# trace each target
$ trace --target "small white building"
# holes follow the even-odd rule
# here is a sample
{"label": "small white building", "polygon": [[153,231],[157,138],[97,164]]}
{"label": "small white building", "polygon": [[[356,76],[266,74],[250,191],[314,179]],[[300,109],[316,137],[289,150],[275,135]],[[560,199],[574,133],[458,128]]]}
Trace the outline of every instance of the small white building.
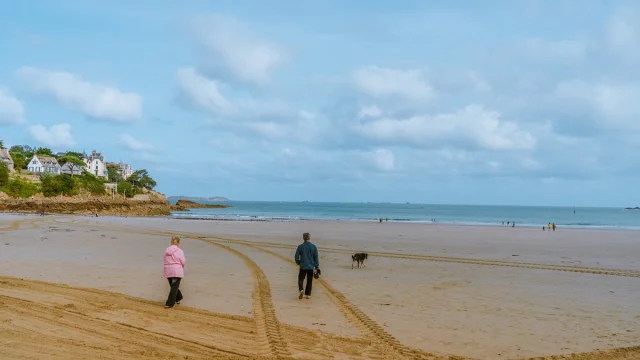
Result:
{"label": "small white building", "polygon": [[129,164],[125,164],[127,163],[120,162],[118,164],[120,175],[121,175],[123,179],[127,179],[128,177],[132,175],[133,171],[132,170],[132,166]]}
{"label": "small white building", "polygon": [[86,170],[90,173],[98,177],[102,177],[107,178],[108,174],[104,155],[103,155],[95,150],[93,150],[90,156],[85,155],[83,159],[85,166]]}
{"label": "small white building", "polygon": [[74,175],[81,175],[83,171],[83,168],[79,166],[75,165],[71,165],[70,163],[65,163],[65,164],[61,166],[61,173],[65,174]]}
{"label": "small white building", "polygon": [[112,162],[108,162],[106,163],[107,167],[115,167],[117,168],[117,172],[121,177],[122,179],[126,179],[131,176],[133,172],[132,167],[130,164],[124,163],[121,161],[118,163]]}
{"label": "small white building", "polygon": [[5,162],[8,164],[8,167],[10,171],[14,171],[14,162],[10,154],[8,149],[0,149],[0,161]]}
{"label": "small white building", "polygon": [[55,158],[37,155],[34,155],[28,165],[28,171],[35,173],[51,173],[57,175],[61,174],[61,167]]}

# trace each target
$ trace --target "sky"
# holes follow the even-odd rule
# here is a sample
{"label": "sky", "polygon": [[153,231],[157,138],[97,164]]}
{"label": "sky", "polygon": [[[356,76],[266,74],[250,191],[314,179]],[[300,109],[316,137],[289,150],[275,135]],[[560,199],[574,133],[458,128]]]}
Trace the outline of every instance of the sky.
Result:
{"label": "sky", "polygon": [[576,206],[640,206],[639,178],[640,114],[640,3],[632,1],[497,1],[464,0],[456,1],[371,0],[365,1],[257,1],[242,0],[138,1],[41,0],[33,1],[3,1],[0,22],[0,138],[9,146],[21,144],[49,147],[56,151],[103,151],[108,161],[126,161],[136,170],[146,168],[159,184],[157,189],[167,195],[222,196],[235,200],[386,202]]}

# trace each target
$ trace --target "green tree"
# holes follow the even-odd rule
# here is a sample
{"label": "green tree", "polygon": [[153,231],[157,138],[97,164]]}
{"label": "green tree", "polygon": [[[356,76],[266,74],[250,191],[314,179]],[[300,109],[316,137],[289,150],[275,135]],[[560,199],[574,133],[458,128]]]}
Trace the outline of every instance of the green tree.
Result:
{"label": "green tree", "polygon": [[[14,159],[14,167],[17,169],[26,169],[28,165],[34,154],[34,148],[27,145],[15,145],[10,148],[9,151],[11,155]],[[18,161],[22,161],[20,164],[16,163],[16,158],[18,158]]]}
{"label": "green tree", "polygon": [[76,187],[80,187],[88,191],[94,195],[102,195],[106,194],[105,186],[103,180],[85,171],[80,175],[75,177],[74,180],[76,183]]}
{"label": "green tree", "polygon": [[78,158],[67,153],[67,155],[63,156],[58,159],[59,164],[62,165],[67,165],[71,171],[71,176],[73,176],[74,169],[75,170],[81,169],[86,165],[83,161]]}
{"label": "green tree", "polygon": [[137,193],[133,185],[128,181],[124,181],[117,184],[117,190],[118,194],[123,195],[128,198],[133,197]]}
{"label": "green tree", "polygon": [[3,140],[0,140],[0,149],[3,149],[4,147],[4,145]]}
{"label": "green tree", "polygon": [[13,152],[9,151],[11,152],[9,152],[14,162],[14,168],[18,171],[22,169],[26,168],[27,162],[23,153]]}
{"label": "green tree", "polygon": [[6,186],[9,182],[10,176],[9,178],[10,172],[9,167],[7,163],[3,161],[0,161],[0,187],[2,187]]}
{"label": "green tree", "polygon": [[130,182],[136,186],[142,187],[151,190],[157,185],[156,181],[150,177],[146,169],[142,169],[134,172],[131,176],[126,179],[126,181]]}
{"label": "green tree", "polygon": [[118,165],[114,164],[107,164],[108,180],[110,182],[120,182],[122,181],[122,177],[120,173],[120,169]]}
{"label": "green tree", "polygon": [[39,147],[35,152],[38,155],[50,157],[52,157],[54,156],[51,149]]}
{"label": "green tree", "polygon": [[69,196],[77,195],[77,188],[72,177],[67,174],[57,175],[53,175],[46,173],[42,177],[41,184],[43,196],[44,195],[48,197],[57,196],[61,194]]}
{"label": "green tree", "polygon": [[84,154],[77,152],[70,151],[65,153],[65,156],[73,156],[79,159],[83,159],[84,158]]}
{"label": "green tree", "polygon": [[34,153],[34,148],[31,147],[27,145],[14,145],[16,146],[12,146],[10,149],[11,152],[17,152],[25,154],[25,155]]}

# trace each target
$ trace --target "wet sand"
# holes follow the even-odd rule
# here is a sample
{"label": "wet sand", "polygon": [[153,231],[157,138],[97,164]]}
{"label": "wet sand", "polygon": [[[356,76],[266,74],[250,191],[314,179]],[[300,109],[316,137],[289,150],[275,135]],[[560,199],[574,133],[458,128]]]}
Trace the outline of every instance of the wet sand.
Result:
{"label": "wet sand", "polygon": [[[564,229],[551,232],[528,228],[450,226],[422,224],[327,222],[284,223],[189,221],[137,218],[0,215],[0,275],[47,282],[41,283],[5,278],[0,280],[3,308],[0,312],[0,331],[15,335],[0,337],[0,346],[13,349],[8,358],[84,358],[93,351],[104,358],[119,358],[117,354],[139,358],[206,358],[207,353],[232,357],[359,358],[434,358],[452,355],[482,359],[525,358],[577,353],[583,359],[630,359],[640,357],[637,347],[605,354],[597,351],[640,345],[640,306],[637,295],[640,282],[640,232]],[[182,289],[186,297],[180,310],[162,310],[168,287],[162,276],[162,254],[171,232],[181,235],[188,263]],[[313,299],[298,301],[293,250],[306,230],[320,249],[323,281],[314,283]],[[365,268],[352,270],[350,252],[370,252]],[[87,329],[104,327],[105,335],[88,342],[81,340]],[[167,351],[170,336],[182,339],[181,346]],[[96,293],[52,284],[104,290]],[[124,326],[129,337],[111,335]],[[200,326],[198,318],[207,319],[211,326]],[[42,346],[28,346],[40,337]],[[59,354],[42,357],[54,348]]]}

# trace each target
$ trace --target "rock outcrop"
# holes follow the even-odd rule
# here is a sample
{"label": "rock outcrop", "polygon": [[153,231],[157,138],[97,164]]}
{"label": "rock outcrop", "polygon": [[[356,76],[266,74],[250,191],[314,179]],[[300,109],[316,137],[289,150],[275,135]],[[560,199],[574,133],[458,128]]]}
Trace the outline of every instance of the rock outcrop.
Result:
{"label": "rock outcrop", "polygon": [[227,208],[231,207],[230,205],[216,204],[203,204],[188,200],[178,200],[176,204],[175,205],[176,208],[188,209],[193,208]]}
{"label": "rock outcrop", "polygon": [[108,215],[153,216],[170,215],[171,206],[167,200],[161,198],[145,201],[141,201],[117,199],[94,198],[85,200],[71,199],[4,199],[0,201],[0,212],[27,213],[39,213],[43,208],[46,213],[68,214],[91,215],[95,214]]}

